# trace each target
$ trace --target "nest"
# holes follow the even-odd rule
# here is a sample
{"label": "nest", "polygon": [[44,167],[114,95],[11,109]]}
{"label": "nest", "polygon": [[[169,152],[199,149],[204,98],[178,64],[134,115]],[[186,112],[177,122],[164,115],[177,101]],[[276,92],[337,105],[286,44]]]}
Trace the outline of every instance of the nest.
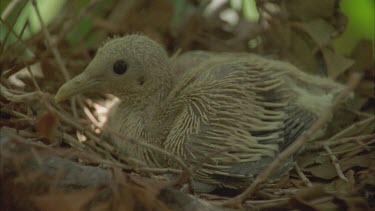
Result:
{"label": "nest", "polygon": [[[74,3],[65,5],[60,16],[47,25],[41,18],[40,9],[30,1],[20,1],[16,6],[9,4],[2,16],[6,33],[1,46],[1,137],[0,142],[1,178],[0,207],[4,210],[77,210],[85,209],[102,210],[207,210],[234,209],[265,210],[269,209],[350,210],[364,210],[374,206],[374,166],[375,119],[373,107],[374,99],[374,77],[371,48],[367,41],[360,41],[348,59],[330,48],[334,36],[339,36],[345,27],[343,16],[334,5],[339,3],[333,0],[321,0],[315,2],[326,2],[324,9],[333,13],[314,13],[306,1],[258,1],[260,20],[256,22],[247,21],[238,10],[239,19],[236,24],[223,20],[223,13],[232,7],[228,4],[221,5],[207,15],[207,4],[196,1],[186,1],[184,10],[167,0],[147,1],[116,1],[110,2],[93,0],[84,6]],[[275,58],[289,61],[302,69],[315,74],[323,74],[342,82],[348,81],[347,88],[340,96],[335,105],[302,136],[246,189],[235,191],[226,190],[208,194],[195,194],[190,186],[191,175],[199,166],[186,169],[136,168],[130,165],[134,160],[119,153],[118,149],[101,140],[100,135],[109,108],[116,99],[112,96],[97,94],[79,96],[63,104],[56,104],[52,96],[64,82],[84,69],[92,57],[92,53],[108,36],[128,34],[142,32],[164,43],[171,54],[178,50],[185,51],[195,49],[221,51],[245,51],[270,55]],[[303,147],[303,153],[298,156],[295,166],[282,180],[272,183],[265,183],[270,171],[288,155]],[[41,31],[26,38],[12,26],[18,21],[20,13],[28,9],[33,10],[41,25]],[[323,127],[327,127],[325,135],[316,141],[308,138]],[[82,33],[82,23],[89,20],[91,27],[86,33]],[[349,97],[349,103],[341,103]],[[27,20],[23,28],[27,29]]]}

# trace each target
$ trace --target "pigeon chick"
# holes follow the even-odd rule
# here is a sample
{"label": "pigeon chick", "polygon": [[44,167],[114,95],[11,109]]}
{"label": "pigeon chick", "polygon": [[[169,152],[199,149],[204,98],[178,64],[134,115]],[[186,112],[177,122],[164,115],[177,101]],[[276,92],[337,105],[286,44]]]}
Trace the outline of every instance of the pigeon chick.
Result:
{"label": "pigeon chick", "polygon": [[[129,35],[124,37],[111,39],[99,49],[96,56],[82,73],[66,83],[59,89],[55,98],[57,102],[64,100],[75,94],[90,91],[111,93],[120,99],[119,104],[112,109],[108,124],[111,129],[130,139],[158,146],[180,158],[189,165],[198,166],[193,179],[204,186],[198,186],[198,191],[206,192],[217,187],[237,188],[250,181],[286,147],[295,140],[332,104],[336,94],[344,87],[328,79],[310,75],[304,73],[291,64],[279,61],[271,60],[247,53],[212,53],[200,51],[188,52],[176,60],[170,59],[162,46],[147,37],[139,35]],[[174,161],[156,152],[125,140],[113,137],[112,141],[123,153],[142,161],[151,167],[178,167]],[[273,178],[279,177],[290,169],[293,163],[293,158],[291,158],[273,174]],[[177,68],[183,68],[184,75],[176,76]],[[189,58],[192,62],[189,69]]]}

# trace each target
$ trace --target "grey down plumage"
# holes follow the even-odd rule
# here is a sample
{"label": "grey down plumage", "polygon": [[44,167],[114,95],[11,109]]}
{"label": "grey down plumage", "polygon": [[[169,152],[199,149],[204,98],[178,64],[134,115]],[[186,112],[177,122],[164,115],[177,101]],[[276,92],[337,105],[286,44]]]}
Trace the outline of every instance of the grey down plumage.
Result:
{"label": "grey down plumage", "polygon": [[[58,102],[75,94],[91,90],[111,93],[119,98],[120,102],[112,109],[108,124],[111,129],[130,139],[158,146],[180,158],[189,165],[199,165],[194,175],[195,181],[214,187],[229,187],[236,188],[251,180],[274,159],[276,155],[296,139],[332,104],[336,94],[342,89],[342,85],[325,78],[309,75],[301,71],[289,63],[268,59],[248,53],[212,53],[200,51],[190,52],[171,60],[159,44],[144,36],[138,35],[129,35],[124,37],[111,39],[99,49],[97,54],[85,71],[62,86],[55,97]],[[154,151],[122,139],[113,137],[111,142],[123,153],[140,161],[151,167],[179,167],[174,161]],[[292,157],[272,176],[275,178],[289,170],[293,163]],[[126,73],[114,73],[114,63],[121,61]]]}

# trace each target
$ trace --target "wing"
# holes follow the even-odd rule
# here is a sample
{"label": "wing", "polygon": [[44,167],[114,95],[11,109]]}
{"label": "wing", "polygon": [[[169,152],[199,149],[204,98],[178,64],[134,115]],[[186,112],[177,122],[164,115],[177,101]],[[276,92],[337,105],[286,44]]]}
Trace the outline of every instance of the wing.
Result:
{"label": "wing", "polygon": [[283,77],[279,77],[280,72],[275,73],[262,64],[223,60],[219,60],[202,65],[195,71],[199,72],[198,76],[185,77],[186,81],[174,95],[179,99],[175,102],[181,106],[181,110],[172,127],[165,143],[165,148],[169,151],[184,158],[188,163],[198,167],[196,174],[197,179],[206,183],[217,184],[230,183],[244,179],[248,180],[258,174],[260,170],[267,166],[280,151],[295,140],[311,123],[313,116],[292,103],[293,96],[291,96]]}

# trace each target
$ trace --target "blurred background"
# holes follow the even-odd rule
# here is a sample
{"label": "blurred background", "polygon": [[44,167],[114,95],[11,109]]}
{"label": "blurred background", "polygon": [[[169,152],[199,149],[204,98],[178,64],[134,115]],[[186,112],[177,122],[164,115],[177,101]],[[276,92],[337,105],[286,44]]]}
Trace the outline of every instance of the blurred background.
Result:
{"label": "blurred background", "polygon": [[[152,32],[161,35],[178,29],[183,22],[190,18],[193,13],[202,13],[206,19],[217,17],[228,25],[227,30],[242,21],[255,22],[259,21],[260,16],[256,6],[256,0],[160,0],[118,1],[114,0],[100,1],[80,0],[76,1],[62,0],[51,1],[47,0],[36,0],[43,23],[47,25],[59,22],[69,21],[81,11],[78,18],[76,16],[73,29],[65,29],[65,37],[71,46],[83,41],[85,46],[92,47],[99,40],[97,29],[101,27],[107,27],[111,34],[117,34],[137,32]],[[363,39],[374,41],[374,1],[370,0],[343,0],[341,1],[326,1],[338,3],[340,10],[347,18],[347,24],[343,34],[334,42],[335,50],[348,55],[357,43]],[[17,41],[16,34],[24,40],[41,31],[41,26],[36,13],[30,1],[24,5],[28,1],[16,0],[2,0],[0,7],[2,22],[6,21],[13,29],[13,34],[6,36],[9,27],[1,25],[0,37],[2,42],[7,37],[6,44]],[[318,8],[325,5],[319,1],[312,3],[304,3],[300,1],[285,1],[285,4],[305,4],[319,10],[331,9],[333,8]],[[269,9],[275,9],[270,15],[279,11],[271,6]],[[267,1],[278,3],[282,1]],[[82,12],[82,9],[88,10]]]}
{"label": "blurred background", "polygon": [[[10,128],[33,142],[39,141],[59,147],[77,147],[73,143],[86,143],[84,152],[96,152],[99,157],[108,159],[108,149],[84,135],[80,127],[56,117],[51,107],[56,111],[63,112],[72,119],[74,123],[79,122],[98,133],[105,119],[109,107],[106,103],[112,99],[109,95],[89,94],[58,105],[54,103],[53,96],[61,85],[84,70],[95,54],[98,48],[107,40],[112,37],[136,33],[144,34],[163,44],[171,57],[192,50],[203,50],[224,52],[248,52],[290,62],[305,72],[331,78],[345,84],[352,72],[362,73],[362,80],[356,88],[353,99],[343,108],[338,109],[325,137],[312,143],[311,150],[300,156],[298,163],[301,169],[292,171],[291,175],[285,186],[263,191],[259,199],[282,199],[288,200],[282,205],[274,204],[275,207],[283,207],[318,210],[318,204],[322,210],[341,210],[345,208],[356,210],[360,205],[366,208],[368,203],[374,207],[374,164],[373,160],[375,99],[374,48],[374,17],[375,5],[374,0],[209,0],[0,0],[1,21],[0,28],[0,93],[0,128]],[[19,100],[20,96],[32,96],[36,90],[44,93],[50,99],[32,99],[26,102]],[[339,177],[334,162],[339,163],[350,182],[346,182]],[[301,172],[317,186],[309,189],[299,176]],[[18,191],[22,189],[14,185],[15,204],[20,204]],[[326,142],[331,142],[332,152],[322,148]],[[263,201],[265,207],[271,206],[268,201]],[[255,207],[260,207],[259,201],[254,201]],[[106,150],[97,150],[99,146]],[[295,197],[296,190],[300,195]],[[335,159],[329,158],[335,154]]]}
{"label": "blurred background", "polygon": [[[35,75],[42,75],[47,81],[46,91],[53,93],[66,80],[82,71],[95,54],[97,48],[110,37],[136,33],[145,34],[163,44],[171,55],[191,50],[225,51],[232,52],[252,52],[274,58],[288,61],[307,72],[332,78],[344,82],[350,72],[356,71],[364,74],[364,81],[360,85],[355,107],[373,110],[374,84],[374,57],[373,53],[374,33],[374,0],[317,0],[313,1],[297,0],[107,0],[34,0],[1,0],[1,22],[0,29],[1,49],[0,69],[8,73],[2,76],[9,77],[14,83],[23,84],[18,80],[21,76],[16,74],[28,64],[37,70]],[[56,51],[61,59],[56,60]]]}

